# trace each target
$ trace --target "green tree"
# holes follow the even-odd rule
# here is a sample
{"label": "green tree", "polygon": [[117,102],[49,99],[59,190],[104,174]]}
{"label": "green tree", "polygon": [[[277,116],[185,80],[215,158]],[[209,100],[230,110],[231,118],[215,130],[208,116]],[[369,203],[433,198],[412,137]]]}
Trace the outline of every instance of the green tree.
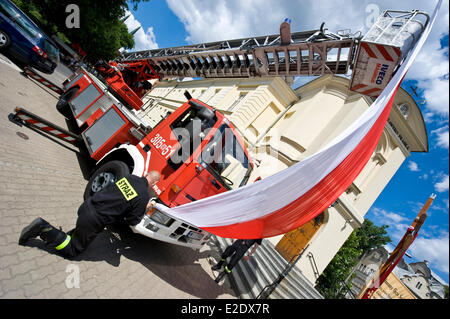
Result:
{"label": "green tree", "polygon": [[330,299],[338,298],[341,296],[337,295],[343,281],[347,278],[350,273],[353,266],[357,263],[358,257],[362,254],[362,250],[358,249],[358,239],[355,230],[349,237],[320,276],[318,279],[316,287],[325,298]]}
{"label": "green tree", "polygon": [[[128,5],[126,0],[80,0],[76,1],[72,0],[62,0],[58,1],[50,0],[12,0],[27,14],[48,34],[57,34],[64,40],[68,40],[73,43],[78,43],[87,54],[87,60],[93,62],[103,59],[107,60],[116,57],[118,49],[122,47],[129,48],[134,47],[134,41],[133,36],[129,34],[126,25],[119,20],[125,15]],[[65,11],[68,4],[74,4],[78,5],[80,13],[80,28],[68,28],[66,25],[66,19],[69,14]],[[129,2],[135,10],[139,3],[146,0],[133,0]]]}
{"label": "green tree", "polygon": [[[342,284],[349,276],[353,268],[358,262],[359,258],[366,252],[372,249],[378,248],[390,242],[391,240],[386,231],[387,225],[379,227],[369,220],[366,219],[360,228],[356,229],[352,233],[331,261],[318,279],[316,287],[324,297],[329,299],[342,298],[346,294],[346,289],[341,289]],[[352,275],[350,279],[354,276]]]}
{"label": "green tree", "polygon": [[388,225],[383,225],[380,227],[376,226],[371,220],[366,219],[363,223],[361,227],[355,230],[357,236],[359,240],[358,248],[365,252],[369,251],[372,249],[378,248],[392,241],[391,240],[387,233],[386,229],[388,228]]}

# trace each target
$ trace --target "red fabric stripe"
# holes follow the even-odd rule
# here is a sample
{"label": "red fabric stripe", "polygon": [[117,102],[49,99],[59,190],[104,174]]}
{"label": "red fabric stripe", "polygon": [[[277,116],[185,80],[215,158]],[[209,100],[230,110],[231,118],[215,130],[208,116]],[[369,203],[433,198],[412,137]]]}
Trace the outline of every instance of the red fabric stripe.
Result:
{"label": "red fabric stripe", "polygon": [[358,90],[362,88],[367,87],[368,86],[364,84],[360,84],[358,85],[357,85],[351,88],[350,90],[354,90],[352,91]]}
{"label": "red fabric stripe", "polygon": [[361,94],[368,95],[377,91],[381,91],[381,89],[379,88],[374,88],[364,91],[360,92]]}
{"label": "red fabric stripe", "polygon": [[366,42],[362,42],[361,45],[365,50],[369,56],[373,58],[377,58],[377,56],[372,50]]}
{"label": "red fabric stripe", "polygon": [[393,60],[389,53],[387,51],[384,47],[384,46],[377,44],[376,47],[386,60],[394,62],[393,61]]}
{"label": "red fabric stripe", "polygon": [[284,207],[272,213],[261,218],[242,223],[224,226],[212,227],[207,227],[202,229],[221,237],[246,239],[257,238],[264,238],[284,234],[297,228],[314,218],[327,208],[347,189],[362,170],[372,155],[382,133],[388,119],[395,95],[395,91],[385,108],[368,133],[362,140],[358,146],[328,175],[301,197]]}

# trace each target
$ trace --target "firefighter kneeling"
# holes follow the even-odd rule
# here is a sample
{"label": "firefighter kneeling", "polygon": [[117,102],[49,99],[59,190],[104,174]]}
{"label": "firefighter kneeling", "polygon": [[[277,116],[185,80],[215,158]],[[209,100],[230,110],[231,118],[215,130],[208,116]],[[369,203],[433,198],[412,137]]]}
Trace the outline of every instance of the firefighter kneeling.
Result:
{"label": "firefighter kneeling", "polygon": [[38,236],[48,245],[55,248],[62,255],[70,258],[78,255],[85,250],[88,246],[104,228],[107,225],[124,219],[131,226],[135,226],[140,222],[147,209],[151,207],[149,191],[160,179],[160,173],[156,171],[151,171],[143,177],[139,177],[131,174],[125,176],[115,183],[108,186],[85,200],[78,210],[78,218],[74,229],[66,233],[54,227],[40,217],[36,219],[28,226],[22,230],[19,240],[19,245],[24,245],[30,238],[34,238]]}

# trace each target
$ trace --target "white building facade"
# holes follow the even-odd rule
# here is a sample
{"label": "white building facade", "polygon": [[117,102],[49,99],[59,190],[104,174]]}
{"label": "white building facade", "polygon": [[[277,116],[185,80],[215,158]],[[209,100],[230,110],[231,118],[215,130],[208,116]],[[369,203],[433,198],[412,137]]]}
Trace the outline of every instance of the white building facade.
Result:
{"label": "white building facade", "polygon": [[[295,90],[291,89],[282,78],[220,79],[179,82],[173,81],[157,83],[149,94],[144,97],[145,104],[140,116],[153,127],[168,114],[186,102],[185,92],[224,113],[239,130],[254,161],[258,164],[248,181],[253,181],[258,177],[264,178],[296,163],[316,152],[335,137],[359,117],[372,103],[372,99],[348,90],[349,80],[343,77],[327,75],[316,79]],[[396,96],[391,115],[373,155],[363,170],[350,187],[341,195],[337,201],[314,220],[288,234],[267,238],[285,259],[290,260],[303,251],[302,257],[296,265],[311,283],[315,282],[354,229],[360,227],[364,220],[364,216],[407,157],[413,152],[428,152],[428,139],[422,115],[417,105],[407,92],[400,88]]]}

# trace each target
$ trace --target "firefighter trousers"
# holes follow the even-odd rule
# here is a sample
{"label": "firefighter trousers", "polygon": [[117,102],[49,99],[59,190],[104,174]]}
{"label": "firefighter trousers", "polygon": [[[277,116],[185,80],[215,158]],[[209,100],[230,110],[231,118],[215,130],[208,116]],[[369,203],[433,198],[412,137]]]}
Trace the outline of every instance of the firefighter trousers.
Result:
{"label": "firefighter trousers", "polygon": [[104,225],[95,222],[91,216],[92,213],[86,203],[83,203],[78,210],[78,217],[75,228],[66,233],[53,227],[51,231],[41,234],[40,236],[48,245],[53,247],[62,255],[70,258],[75,257],[85,250],[88,246],[97,236],[104,229]]}
{"label": "firefighter trousers", "polygon": [[236,241],[231,245],[226,248],[221,257],[222,258],[220,262],[219,263],[219,267],[224,262],[225,262],[226,258],[231,257],[230,261],[225,268],[227,272],[231,272],[231,271],[234,267],[244,255],[248,249],[249,248],[245,246]]}

